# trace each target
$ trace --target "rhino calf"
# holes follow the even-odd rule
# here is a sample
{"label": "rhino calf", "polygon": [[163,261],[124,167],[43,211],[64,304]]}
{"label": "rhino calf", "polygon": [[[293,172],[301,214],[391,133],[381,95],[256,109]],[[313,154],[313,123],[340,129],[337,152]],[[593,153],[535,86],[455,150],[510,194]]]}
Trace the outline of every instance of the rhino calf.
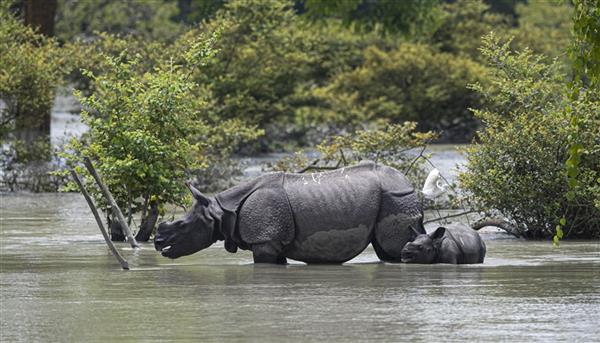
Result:
{"label": "rhino calf", "polygon": [[430,234],[418,234],[414,240],[406,244],[402,250],[401,255],[401,261],[405,263],[413,263],[428,264],[437,263],[460,264],[468,264],[483,263],[486,251],[486,246],[478,233],[469,227],[462,225],[453,225],[446,227],[440,227]]}

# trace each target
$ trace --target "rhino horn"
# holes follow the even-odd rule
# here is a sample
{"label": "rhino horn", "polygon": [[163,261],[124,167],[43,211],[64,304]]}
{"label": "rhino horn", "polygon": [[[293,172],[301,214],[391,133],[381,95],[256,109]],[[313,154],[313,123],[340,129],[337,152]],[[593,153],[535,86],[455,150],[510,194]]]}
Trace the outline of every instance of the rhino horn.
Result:
{"label": "rhino horn", "polygon": [[210,203],[210,199],[206,196],[200,191],[191,184],[191,182],[187,182],[186,184],[193,196],[196,200],[197,201],[203,205],[206,206]]}

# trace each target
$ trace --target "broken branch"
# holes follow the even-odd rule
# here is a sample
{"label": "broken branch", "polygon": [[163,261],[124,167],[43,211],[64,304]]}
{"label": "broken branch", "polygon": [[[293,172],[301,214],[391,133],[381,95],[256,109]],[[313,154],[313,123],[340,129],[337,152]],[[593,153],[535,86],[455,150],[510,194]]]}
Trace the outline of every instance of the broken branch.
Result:
{"label": "broken branch", "polygon": [[114,199],[107,187],[102,181],[99,175],[96,171],[88,157],[84,157],[84,164],[87,170],[88,170],[95,180],[109,204],[113,212],[116,216],[132,248],[140,248],[132,233],[127,223],[121,210]]}
{"label": "broken branch", "polygon": [[127,270],[129,269],[128,262],[121,256],[116,248],[110,239],[106,230],[103,225],[102,220],[96,208],[96,207],[78,175],[73,169],[69,169],[70,172],[75,182],[78,186],[81,192],[89,206],[93,214],[101,232],[108,246],[112,253],[121,265],[122,269]]}

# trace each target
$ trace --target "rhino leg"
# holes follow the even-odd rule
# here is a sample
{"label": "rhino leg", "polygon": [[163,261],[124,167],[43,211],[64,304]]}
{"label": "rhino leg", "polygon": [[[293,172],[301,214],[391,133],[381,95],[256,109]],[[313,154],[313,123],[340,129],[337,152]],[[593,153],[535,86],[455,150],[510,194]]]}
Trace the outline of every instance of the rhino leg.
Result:
{"label": "rhino leg", "polygon": [[248,245],[253,250],[254,263],[270,263],[285,264],[286,260],[283,253],[284,247],[292,241],[294,237],[294,223],[292,214],[287,197],[282,188],[271,188],[267,189],[261,189],[256,191],[246,199],[240,211],[239,218],[239,231],[242,241]]}
{"label": "rhino leg", "polygon": [[459,258],[458,253],[456,253],[448,251],[440,251],[437,259],[432,263],[458,264],[460,264],[459,262]]}
{"label": "rhino leg", "polygon": [[274,242],[266,242],[252,245],[251,247],[253,254],[254,263],[259,263],[282,264],[287,264],[287,260],[281,253],[282,248],[281,245]]}
{"label": "rhino leg", "polygon": [[381,261],[390,262],[400,262],[400,260],[393,257],[387,254],[379,244],[376,239],[372,239],[371,243],[375,251],[377,256]]}
{"label": "rhino leg", "polygon": [[414,230],[421,233],[425,233],[422,222],[423,218],[422,212],[417,197],[415,193],[411,193],[400,196],[389,192],[384,192],[382,195],[380,209],[372,240],[372,244],[379,259],[383,261],[392,262],[401,262],[401,252],[405,244],[413,240],[416,236]]}

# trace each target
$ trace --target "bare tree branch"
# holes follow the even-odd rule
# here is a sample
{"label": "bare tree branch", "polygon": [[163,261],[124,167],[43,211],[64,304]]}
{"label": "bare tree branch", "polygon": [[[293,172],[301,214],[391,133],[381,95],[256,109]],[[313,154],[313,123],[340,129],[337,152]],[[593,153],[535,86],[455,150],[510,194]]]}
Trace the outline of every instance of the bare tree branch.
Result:
{"label": "bare tree branch", "polygon": [[484,227],[489,226],[497,227],[516,237],[521,237],[517,229],[514,225],[504,218],[483,218],[472,225],[473,230],[479,230]]}
{"label": "bare tree branch", "polygon": [[294,172],[300,174],[305,172],[310,169],[315,167],[320,160],[320,159],[316,158],[318,159],[313,160],[309,165],[297,171]]}
{"label": "bare tree branch", "polygon": [[101,190],[103,194],[110,206],[113,212],[116,216],[132,248],[140,248],[132,233],[124,217],[122,212],[107,187],[102,181],[99,175],[96,171],[88,157],[84,157],[84,164],[86,168],[94,178],[98,186]]}
{"label": "bare tree branch", "polygon": [[81,192],[89,206],[95,218],[101,232],[108,246],[113,254],[120,264],[123,269],[128,270],[129,268],[128,263],[120,254],[110,239],[97,210],[91,198],[78,175],[73,169],[69,169],[70,172],[75,182],[78,186]]}
{"label": "bare tree branch", "polygon": [[425,221],[424,220],[424,224],[441,221],[444,220],[457,217],[464,216],[471,213],[476,213],[480,211],[472,210],[468,210],[466,211],[454,214],[448,215]]}

